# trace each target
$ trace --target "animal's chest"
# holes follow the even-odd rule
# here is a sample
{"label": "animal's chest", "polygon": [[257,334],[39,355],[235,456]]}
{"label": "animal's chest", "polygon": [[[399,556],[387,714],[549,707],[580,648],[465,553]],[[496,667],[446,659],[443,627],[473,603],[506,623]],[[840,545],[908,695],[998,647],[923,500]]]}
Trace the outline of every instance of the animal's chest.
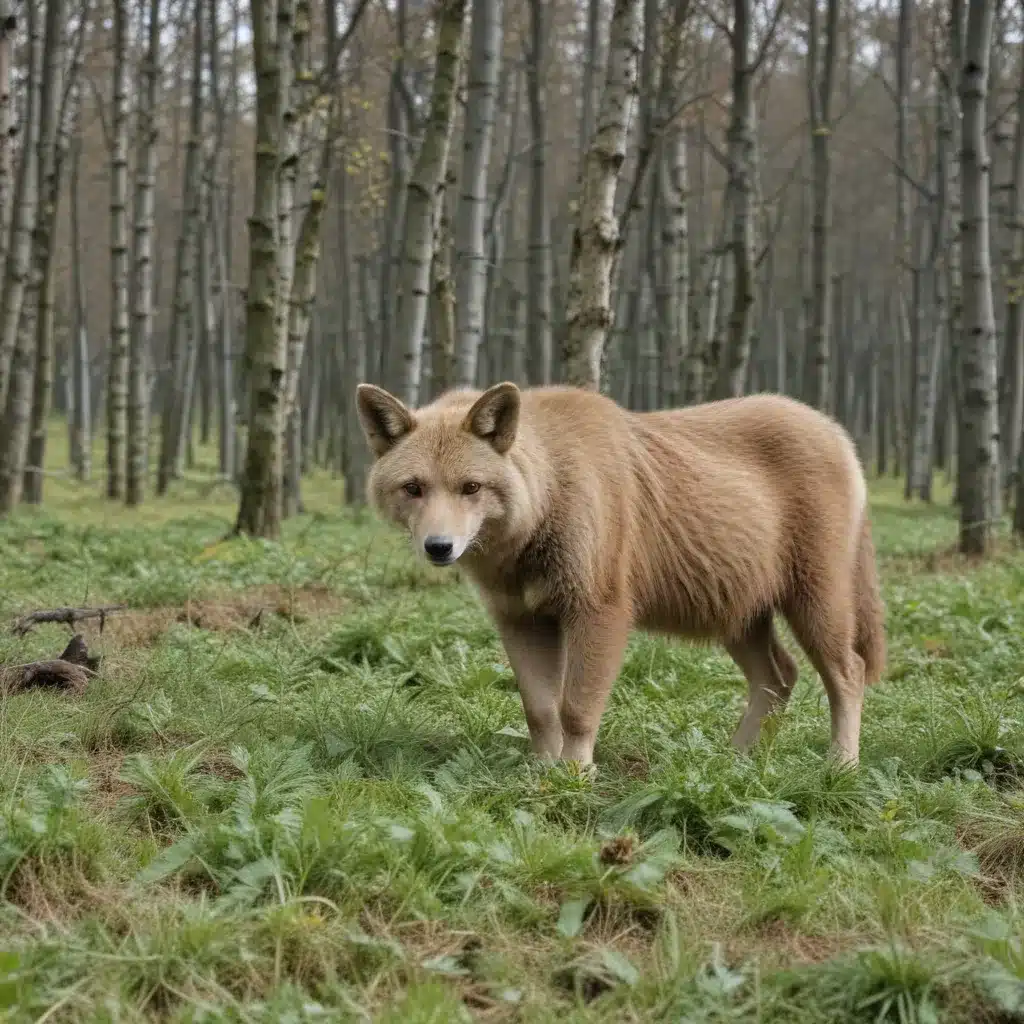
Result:
{"label": "animal's chest", "polygon": [[558,616],[564,612],[566,593],[564,575],[555,545],[538,543],[530,546],[513,561],[500,567],[484,564],[475,567],[474,580],[486,603],[495,614],[507,617],[546,615]]}

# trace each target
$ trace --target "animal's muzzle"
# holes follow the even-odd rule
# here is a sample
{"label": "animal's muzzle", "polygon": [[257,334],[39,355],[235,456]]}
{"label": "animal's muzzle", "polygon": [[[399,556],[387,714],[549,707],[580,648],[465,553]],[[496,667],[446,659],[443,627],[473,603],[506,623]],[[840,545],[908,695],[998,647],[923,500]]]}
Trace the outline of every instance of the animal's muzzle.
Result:
{"label": "animal's muzzle", "polygon": [[454,561],[454,543],[451,537],[431,535],[424,539],[424,550],[428,559],[436,565],[442,566],[447,565]]}

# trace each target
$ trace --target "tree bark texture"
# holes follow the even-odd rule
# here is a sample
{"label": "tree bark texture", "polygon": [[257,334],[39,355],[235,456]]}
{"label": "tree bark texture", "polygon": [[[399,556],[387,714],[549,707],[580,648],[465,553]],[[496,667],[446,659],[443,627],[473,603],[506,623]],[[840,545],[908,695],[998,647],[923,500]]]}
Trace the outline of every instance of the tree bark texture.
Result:
{"label": "tree bark texture", "polygon": [[61,106],[63,78],[63,43],[65,35],[63,0],[48,0],[45,9],[45,31],[40,69],[38,123],[33,142],[36,153],[34,168],[36,173],[35,192],[37,200],[30,244],[29,278],[24,293],[6,401],[0,456],[0,514],[11,513],[22,498],[30,438],[32,412],[36,389],[44,385],[39,373],[52,377],[52,239],[56,209],[56,146]]}
{"label": "tree bark texture", "polygon": [[437,29],[437,58],[429,110],[420,147],[409,183],[404,230],[404,252],[398,334],[403,355],[402,400],[414,407],[419,399],[423,346],[428,304],[433,241],[453,128],[467,4],[467,0],[441,0]]}
{"label": "tree bark texture", "polygon": [[968,554],[984,554],[988,550],[991,534],[998,459],[998,431],[996,365],[996,338],[991,276],[989,211],[990,167],[986,136],[986,115],[991,38],[994,15],[994,0],[969,0],[966,41],[960,86],[962,115],[961,130],[962,216],[961,241],[963,285],[963,328],[960,351],[961,383],[962,390],[959,441],[960,550]]}
{"label": "tree bark texture", "polygon": [[613,317],[611,289],[613,268],[620,243],[615,201],[619,173],[626,154],[631,109],[638,92],[641,8],[639,0],[616,0],[610,25],[607,70],[599,108],[595,135],[585,159],[578,221],[574,231],[569,276],[567,330],[564,361],[568,384],[599,391],[602,356]]}
{"label": "tree bark texture", "polygon": [[129,14],[126,0],[114,0],[114,60],[111,125],[110,220],[111,280],[110,331],[108,358],[107,398],[107,496],[112,499],[123,498],[125,473],[125,448],[128,384],[129,315],[128,184],[128,108],[127,55]]}
{"label": "tree bark texture", "polygon": [[751,0],[733,0],[734,17],[731,34],[732,56],[732,102],[727,159],[731,205],[732,305],[728,320],[728,334],[723,365],[719,366],[712,397],[720,399],[743,394],[750,355],[754,296],[753,251],[753,183],[755,154],[753,88],[754,69],[751,51]]}
{"label": "tree bark texture", "polygon": [[830,391],[829,364],[830,338],[830,311],[831,179],[830,140],[832,129],[831,108],[835,67],[839,0],[827,0],[827,7],[823,58],[819,60],[820,44],[818,22],[818,0],[810,0],[808,63],[808,96],[812,167],[811,284],[811,302],[805,358],[804,397],[808,403],[822,410],[827,410]]}
{"label": "tree bark texture", "polygon": [[1017,93],[1016,111],[1017,121],[1014,138],[1012,168],[1008,202],[1009,261],[1006,270],[1006,303],[1003,368],[1001,375],[1000,430],[1002,446],[1004,477],[1008,487],[1013,486],[1024,427],[1024,63],[1022,63]]}
{"label": "tree bark texture", "polygon": [[478,357],[483,335],[487,286],[487,254],[485,232],[488,191],[488,170],[494,132],[500,62],[502,49],[503,0],[474,0],[473,4],[461,181],[461,195],[458,209],[455,242],[455,313],[457,321],[456,383],[469,387],[476,385]]}
{"label": "tree bark texture", "polygon": [[241,484],[241,495],[236,530],[273,539],[279,537],[282,512],[281,478],[275,470],[281,463],[286,349],[276,327],[275,312],[281,300],[277,232],[278,183],[283,101],[276,35],[276,5],[274,0],[250,0],[257,93],[253,213],[249,221],[250,262],[246,322],[246,365],[250,391],[247,448]]}
{"label": "tree bark texture", "polygon": [[156,114],[160,50],[160,0],[150,0],[148,7],[147,49],[142,61],[142,84],[137,113],[137,151],[134,183],[132,313],[129,359],[129,389],[127,419],[127,447],[126,502],[132,506],[140,504],[144,499],[148,460],[149,428],[148,376],[153,327],[153,231],[155,210],[156,150],[159,135]]}
{"label": "tree bark texture", "polygon": [[543,98],[547,22],[545,0],[530,0],[530,41],[527,51],[527,77],[531,146],[530,162],[527,289],[527,348],[526,373],[530,385],[548,385],[552,378],[552,260],[547,188],[547,118]]}
{"label": "tree bark texture", "polygon": [[[34,244],[37,250],[38,304],[36,323],[36,359],[23,498],[28,503],[41,504],[43,499],[44,467],[56,361],[54,330],[55,312],[55,244],[59,203],[62,192],[62,177],[78,106],[78,79],[83,53],[84,31],[82,26],[73,37],[74,47],[65,61],[67,28],[65,20],[64,0],[51,0],[52,6],[48,8],[47,38],[43,66],[44,75],[43,106],[39,145],[40,201]],[[47,94],[48,84],[53,94]]]}
{"label": "tree bark texture", "polygon": [[0,411],[5,409],[11,369],[11,363],[19,328],[20,315],[29,274],[32,249],[32,238],[38,201],[37,142],[39,126],[40,88],[43,37],[40,10],[34,3],[26,6],[28,46],[28,64],[21,153],[15,187],[0,309]]}
{"label": "tree bark texture", "polygon": [[204,25],[202,0],[195,0],[189,127],[185,148],[183,187],[183,207],[176,251],[176,265],[170,336],[171,356],[168,377],[164,384],[161,423],[161,442],[157,480],[157,494],[164,494],[172,481],[181,475],[192,410],[199,333],[197,329],[196,276],[201,199],[203,108],[202,74]]}

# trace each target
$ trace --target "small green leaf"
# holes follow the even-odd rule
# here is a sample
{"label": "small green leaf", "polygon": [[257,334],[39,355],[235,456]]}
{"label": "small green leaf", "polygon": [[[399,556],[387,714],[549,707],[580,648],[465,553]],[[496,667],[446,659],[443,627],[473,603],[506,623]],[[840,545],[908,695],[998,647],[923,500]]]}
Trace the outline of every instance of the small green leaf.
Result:
{"label": "small green leaf", "polygon": [[584,915],[591,902],[591,897],[569,900],[562,904],[556,928],[563,935],[570,938],[578,935],[582,927]]}

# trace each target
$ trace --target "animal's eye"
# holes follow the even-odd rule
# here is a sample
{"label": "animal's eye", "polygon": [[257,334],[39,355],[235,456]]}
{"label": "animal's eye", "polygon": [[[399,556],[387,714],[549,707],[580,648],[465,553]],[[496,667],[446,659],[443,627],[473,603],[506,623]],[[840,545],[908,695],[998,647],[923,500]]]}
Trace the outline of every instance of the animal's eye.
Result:
{"label": "animal's eye", "polygon": [[477,493],[480,489],[480,485],[478,482],[470,481],[463,484],[462,491],[463,495],[471,495]]}
{"label": "animal's eye", "polygon": [[411,496],[418,497],[422,495],[422,489],[420,484],[415,481],[410,481],[404,485],[405,492]]}

